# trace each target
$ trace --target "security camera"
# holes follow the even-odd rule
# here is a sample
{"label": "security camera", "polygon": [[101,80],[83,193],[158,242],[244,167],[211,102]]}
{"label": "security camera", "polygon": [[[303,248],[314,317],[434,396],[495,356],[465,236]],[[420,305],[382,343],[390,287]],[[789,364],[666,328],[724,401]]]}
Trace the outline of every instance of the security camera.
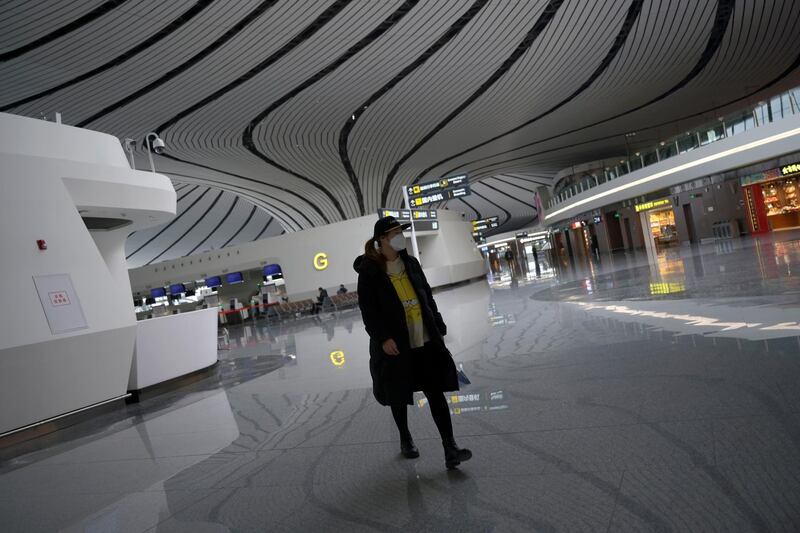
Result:
{"label": "security camera", "polygon": [[145,140],[149,162],[151,167],[151,171],[155,173],[155,167],[153,161],[151,152],[155,152],[157,154],[163,154],[166,149],[164,141],[155,132],[151,132],[146,135]]}
{"label": "security camera", "polygon": [[152,143],[152,147],[153,151],[157,154],[162,154],[164,153],[166,149],[164,141],[161,138],[157,137]]}

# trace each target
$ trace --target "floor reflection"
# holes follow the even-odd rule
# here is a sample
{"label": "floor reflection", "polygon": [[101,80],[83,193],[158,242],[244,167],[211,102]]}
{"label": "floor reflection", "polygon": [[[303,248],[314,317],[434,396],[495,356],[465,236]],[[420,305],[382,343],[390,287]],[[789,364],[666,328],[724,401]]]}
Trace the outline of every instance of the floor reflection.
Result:
{"label": "floor reflection", "polygon": [[[764,495],[787,503],[777,512],[766,504],[758,509],[782,530],[781,514],[798,508],[797,464],[800,358],[800,288],[795,274],[800,258],[800,241],[788,235],[668,251],[651,262],[644,254],[602,257],[599,263],[558,271],[557,276],[473,283],[435,293],[449,330],[445,341],[473,384],[447,396],[457,436],[476,451],[476,458],[460,472],[447,474],[442,468],[439,438],[423,395],[418,395],[408,417],[423,457],[412,463],[399,459],[392,417],[372,399],[366,336],[358,308],[275,324],[259,320],[227,328],[214,377],[69,430],[33,449],[9,451],[0,465],[0,512],[5,530],[130,531],[272,531],[471,528],[607,529],[607,516],[621,504],[635,529],[672,522],[672,508],[658,506],[689,487],[738,524],[731,501],[758,506]],[[575,508],[590,509],[596,504],[605,518],[571,522]],[[678,513],[682,521],[693,502],[686,500]],[[696,516],[709,517],[703,502]]]}
{"label": "floor reflection", "polygon": [[793,267],[800,263],[800,234],[787,232],[757,238],[731,240],[709,246],[673,248],[660,253],[655,260],[649,260],[644,252],[604,256],[599,265],[592,264],[574,271],[562,269],[556,282],[537,294],[538,298],[555,301],[575,299],[610,300],[712,298],[752,296],[800,296],[800,280],[793,273]]}

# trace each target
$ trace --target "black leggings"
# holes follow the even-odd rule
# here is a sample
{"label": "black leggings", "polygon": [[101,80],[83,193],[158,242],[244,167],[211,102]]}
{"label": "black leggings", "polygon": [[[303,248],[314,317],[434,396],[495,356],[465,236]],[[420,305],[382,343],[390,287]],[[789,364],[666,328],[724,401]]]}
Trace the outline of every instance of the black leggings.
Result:
{"label": "black leggings", "polygon": [[[453,432],[449,409],[443,393],[437,392],[423,391],[428,401],[432,416],[443,441],[448,442],[453,441]],[[408,426],[407,415],[407,404],[397,404],[391,406],[392,415],[400,433],[401,438],[411,438]]]}

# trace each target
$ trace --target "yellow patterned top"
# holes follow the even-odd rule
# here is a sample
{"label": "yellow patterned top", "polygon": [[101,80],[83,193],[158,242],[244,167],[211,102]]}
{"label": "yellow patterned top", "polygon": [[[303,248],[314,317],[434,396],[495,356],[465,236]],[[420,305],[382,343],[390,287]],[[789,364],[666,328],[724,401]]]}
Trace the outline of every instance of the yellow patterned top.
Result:
{"label": "yellow patterned top", "polygon": [[395,261],[387,261],[387,273],[403,305],[405,311],[406,321],[408,327],[410,344],[412,348],[422,347],[429,339],[424,324],[422,316],[422,310],[417,295],[409,278],[405,270],[405,266],[402,258],[398,257]]}

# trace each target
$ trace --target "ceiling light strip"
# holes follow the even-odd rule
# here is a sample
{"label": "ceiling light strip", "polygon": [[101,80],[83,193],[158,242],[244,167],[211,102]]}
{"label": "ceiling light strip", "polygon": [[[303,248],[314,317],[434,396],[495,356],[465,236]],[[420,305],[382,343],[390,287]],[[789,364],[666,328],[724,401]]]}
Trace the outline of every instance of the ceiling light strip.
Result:
{"label": "ceiling light strip", "polygon": [[714,154],[662,171],[596,194],[590,197],[575,202],[570,205],[546,215],[544,220],[546,220],[570,210],[593,201],[630,188],[685,170],[716,160],[790,137],[800,134],[800,128],[796,128],[791,130],[733,148]]}

